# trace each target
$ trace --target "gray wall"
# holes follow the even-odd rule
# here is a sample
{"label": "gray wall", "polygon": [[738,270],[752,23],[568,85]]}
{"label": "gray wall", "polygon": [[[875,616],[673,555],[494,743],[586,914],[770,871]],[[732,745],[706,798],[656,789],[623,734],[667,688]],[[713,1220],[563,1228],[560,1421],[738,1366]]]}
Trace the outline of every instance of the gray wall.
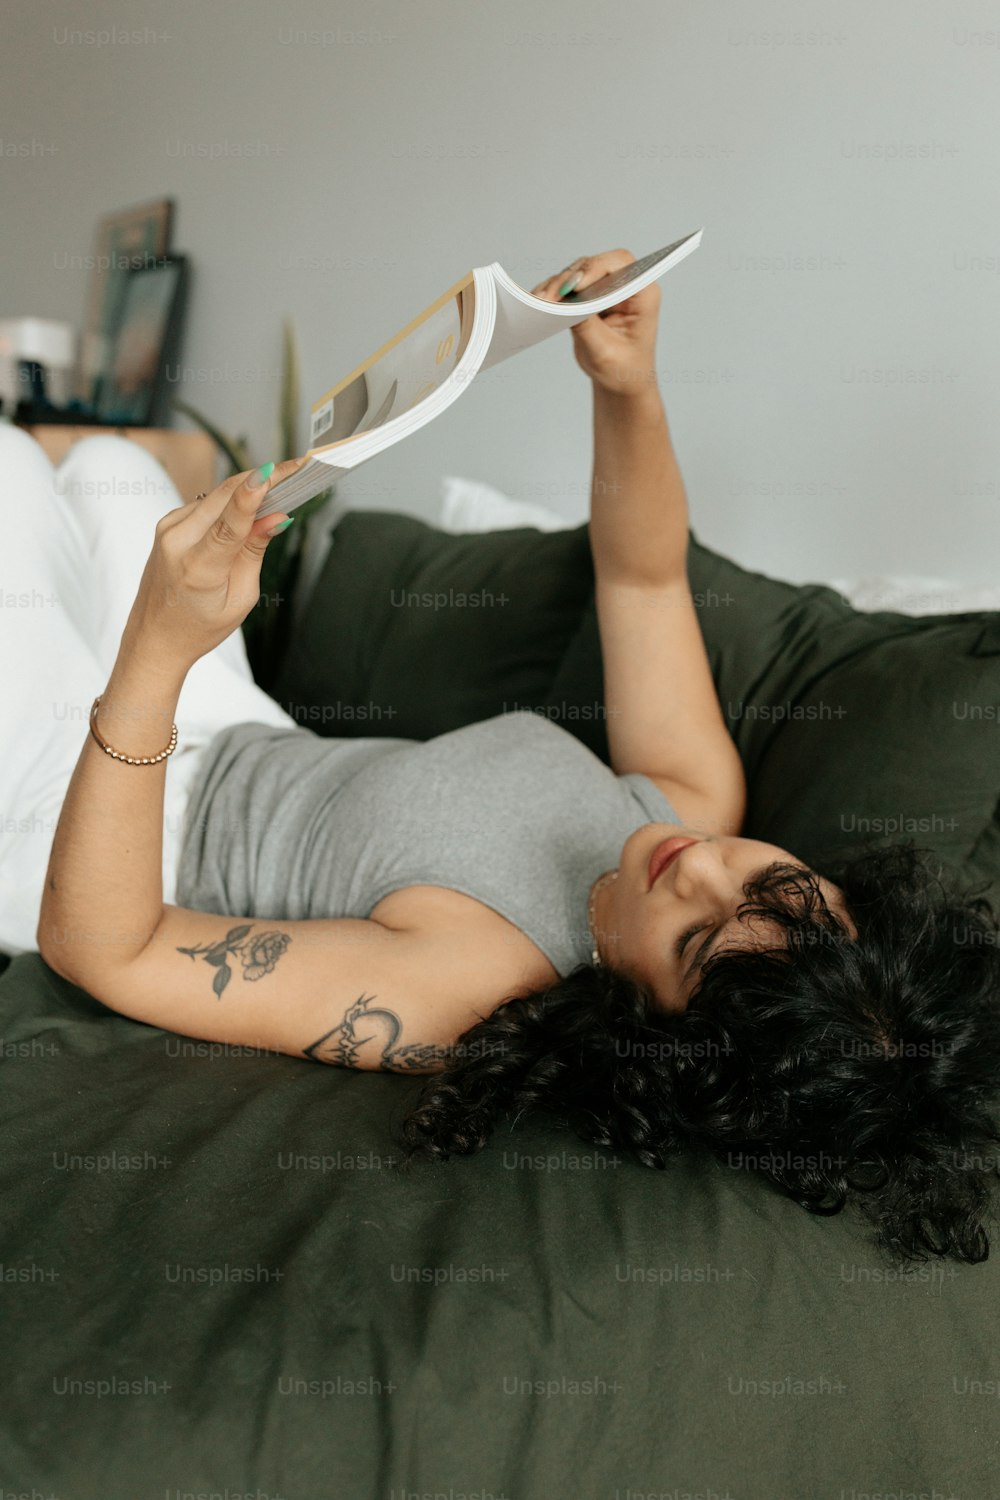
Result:
{"label": "gray wall", "polygon": [[[622,245],[640,254],[704,225],[703,247],[663,281],[659,374],[699,536],[748,565],[796,580],[875,572],[940,574],[971,583],[995,582],[1000,547],[997,302],[1000,291],[1000,14],[984,0],[949,6],[924,0],[837,3],[551,0],[489,6],[469,0],[338,1],[95,0],[87,6],[25,0],[4,10],[1,91],[0,317],[24,312],[81,321],[87,272],[66,265],[91,253],[94,221],[106,211],[167,193],[179,201],[174,247],[192,255],[196,272],[184,351],[185,395],[222,424],[248,432],[261,461],[275,453],[280,320],[294,317],[303,348],[303,409],[472,266],[496,259],[527,286],[582,253]],[[590,386],[574,363],[569,333],[485,375],[437,422],[350,480],[351,503],[433,512],[442,472],[471,476],[576,517],[585,515],[590,461]],[[115,40],[79,35],[115,27]]]}

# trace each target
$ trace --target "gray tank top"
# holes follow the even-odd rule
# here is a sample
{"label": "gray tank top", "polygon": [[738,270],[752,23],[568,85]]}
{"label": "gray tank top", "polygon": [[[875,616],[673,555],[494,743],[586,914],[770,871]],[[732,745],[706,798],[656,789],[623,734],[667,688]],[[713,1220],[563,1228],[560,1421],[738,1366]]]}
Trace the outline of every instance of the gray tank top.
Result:
{"label": "gray tank top", "polygon": [[394,738],[331,739],[304,727],[281,728],[247,721],[226,727],[208,745],[186,809],[177,876],[176,904],[226,915],[291,920],[338,917],[367,918],[381,899],[397,889],[424,884],[440,886],[474,897],[507,918],[538,946],[562,976],[590,958],[586,903],[595,878],[617,865],[624,840],[644,823],[682,821],[658,787],[642,773],[617,775],[570,733],[539,714],[525,709],[478,722],[424,742]]}

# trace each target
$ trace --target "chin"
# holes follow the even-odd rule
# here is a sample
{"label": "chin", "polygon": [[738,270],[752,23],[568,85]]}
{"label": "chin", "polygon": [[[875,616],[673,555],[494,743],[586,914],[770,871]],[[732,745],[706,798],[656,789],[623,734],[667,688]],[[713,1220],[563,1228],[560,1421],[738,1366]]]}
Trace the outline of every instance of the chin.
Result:
{"label": "chin", "polygon": [[682,824],[668,823],[648,823],[639,828],[627,839],[623,849],[623,854],[631,848],[638,850],[645,850],[647,859],[649,855],[656,846],[666,838],[685,830]]}
{"label": "chin", "polygon": [[619,864],[620,869],[628,884],[638,886],[644,895],[648,890],[648,864],[653,851],[664,839],[684,831],[682,825],[670,823],[650,823],[639,828],[628,838],[623,846]]}

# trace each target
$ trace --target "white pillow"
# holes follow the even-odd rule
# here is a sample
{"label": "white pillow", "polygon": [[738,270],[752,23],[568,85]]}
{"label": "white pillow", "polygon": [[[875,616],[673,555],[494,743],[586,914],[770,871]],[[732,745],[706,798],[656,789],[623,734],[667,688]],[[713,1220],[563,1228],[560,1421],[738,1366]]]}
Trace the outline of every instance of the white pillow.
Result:
{"label": "white pillow", "polygon": [[575,528],[582,520],[569,520],[541,505],[530,502],[514,500],[487,484],[455,476],[447,475],[442,477],[441,511],[436,524],[448,532],[480,532],[521,527],[532,527],[545,531]]}
{"label": "white pillow", "polygon": [[871,575],[857,578],[833,580],[829,586],[842,593],[855,608],[864,611],[892,611],[912,615],[935,615],[984,610],[1000,610],[1000,589],[963,585],[949,579],[933,576]]}
{"label": "white pillow", "polygon": [[[828,586],[839,592],[856,608],[863,611],[887,610],[913,615],[957,613],[978,610],[1000,610],[1000,588],[964,586],[946,578],[920,575],[869,575],[831,580]],[[450,475],[443,476],[441,510],[437,524],[449,532],[477,532],[529,526],[548,531],[572,528],[580,524],[535,503],[515,500],[483,482]]]}

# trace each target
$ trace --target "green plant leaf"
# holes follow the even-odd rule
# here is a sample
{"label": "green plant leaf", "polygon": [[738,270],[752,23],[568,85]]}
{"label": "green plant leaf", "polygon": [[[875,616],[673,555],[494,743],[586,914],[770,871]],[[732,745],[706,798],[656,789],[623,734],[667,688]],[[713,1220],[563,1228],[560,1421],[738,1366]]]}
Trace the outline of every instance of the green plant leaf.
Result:
{"label": "green plant leaf", "polygon": [[283,328],[283,362],[279,416],[281,431],[282,454],[283,458],[298,457],[298,418],[300,379],[300,365],[296,335],[292,321],[286,318]]}

